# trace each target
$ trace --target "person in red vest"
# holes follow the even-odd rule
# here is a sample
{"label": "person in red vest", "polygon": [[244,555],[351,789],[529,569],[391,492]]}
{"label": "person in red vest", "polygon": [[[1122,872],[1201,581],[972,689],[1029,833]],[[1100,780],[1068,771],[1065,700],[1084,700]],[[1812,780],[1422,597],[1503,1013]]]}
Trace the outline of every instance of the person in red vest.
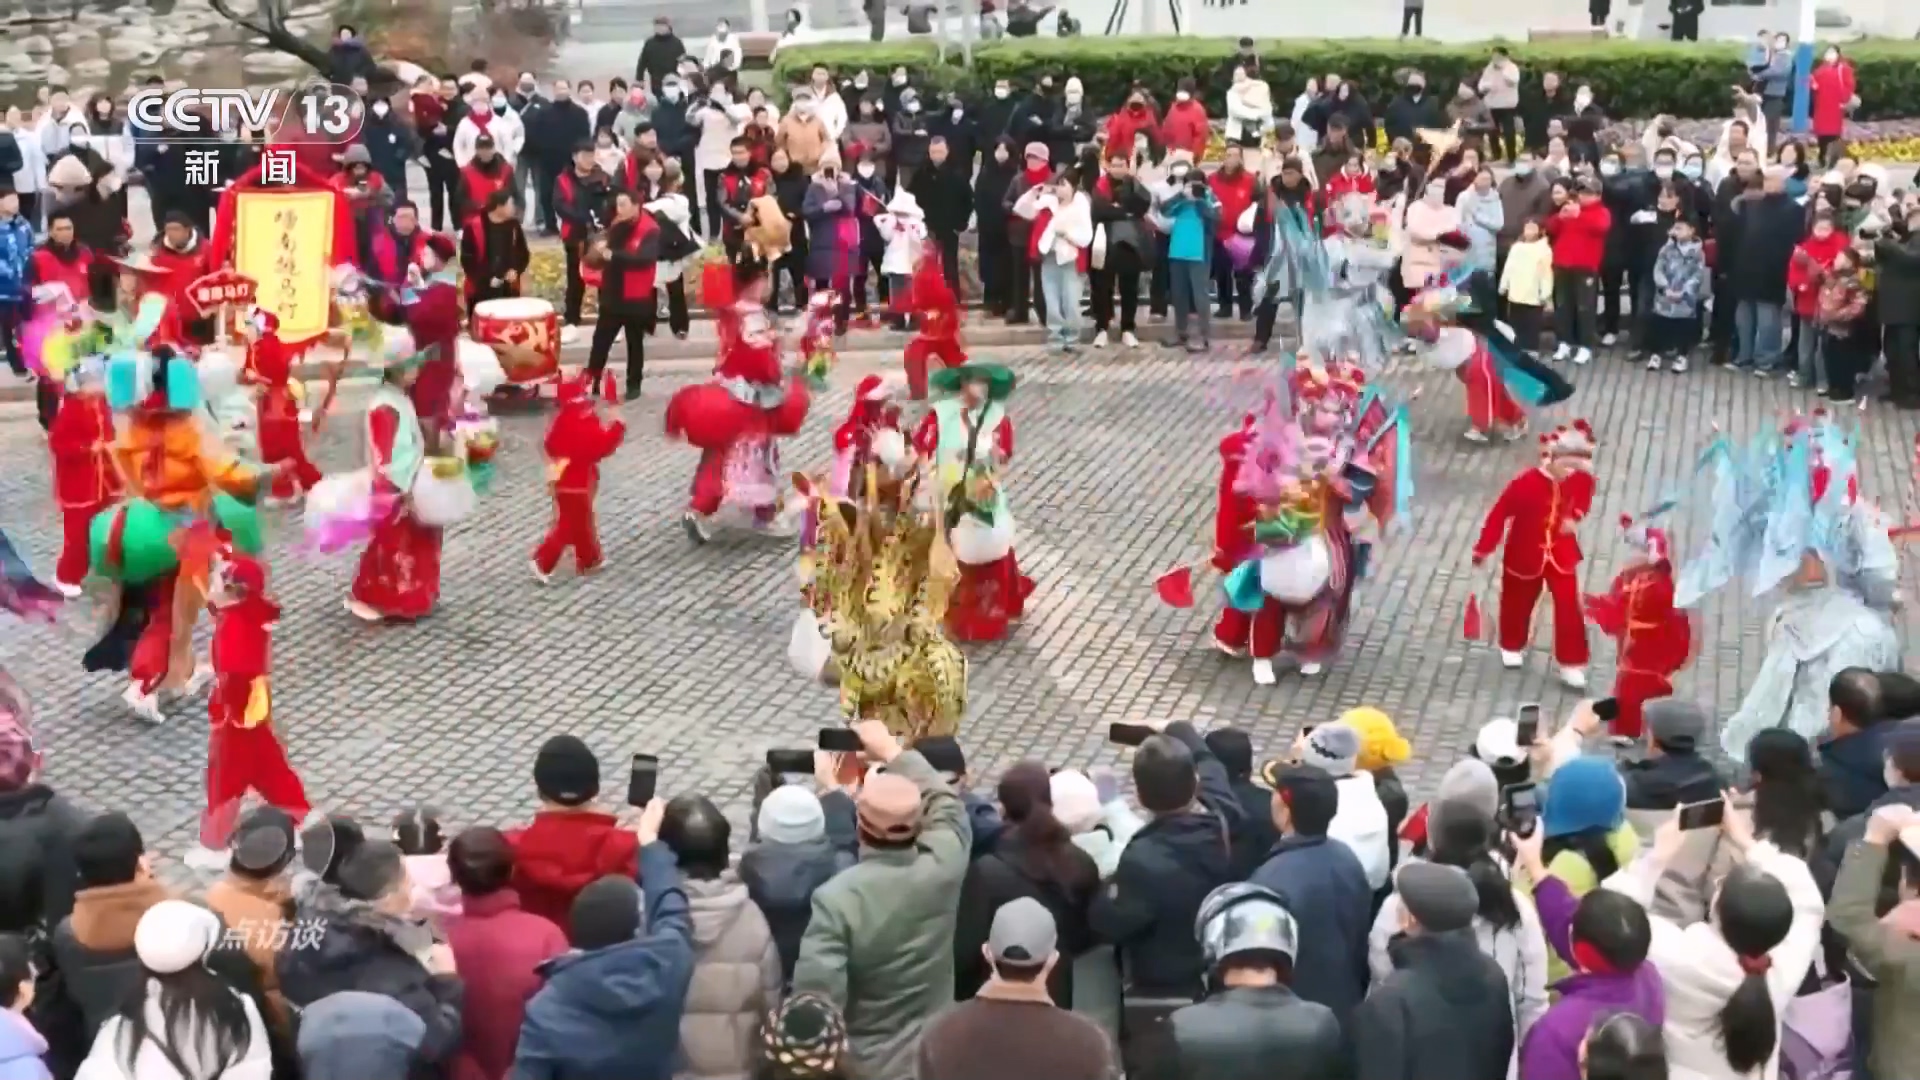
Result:
{"label": "person in red vest", "polygon": [[534,576],[543,583],[549,581],[563,554],[572,548],[577,574],[584,575],[598,570],[604,559],[597,532],[594,504],[597,493],[601,462],[612,455],[624,440],[625,424],[619,419],[608,420],[599,413],[593,400],[593,377],[590,373],[562,383],[558,392],[558,407],[543,442],[554,506],[553,524],[531,558]]}
{"label": "person in red vest", "polygon": [[150,279],[148,292],[163,294],[168,302],[166,314],[150,341],[184,348],[210,344],[213,339],[213,317],[201,316],[192,306],[186,294],[188,287],[211,271],[208,248],[189,216],[178,211],[166,215],[162,232],[150,246],[150,259],[153,267],[167,272]]}
{"label": "person in red vest", "polygon": [[95,255],[91,248],[77,239],[73,217],[63,209],[48,216],[46,241],[32,255],[29,271],[36,298],[52,297],[52,285],[65,289],[68,301],[76,305],[88,303],[94,291]]}
{"label": "person in red vest", "polygon": [[53,492],[62,517],[63,540],[54,575],[54,588],[67,597],[78,597],[89,567],[90,529],[95,516],[115,502],[123,486],[110,452],[115,438],[113,415],[104,393],[104,367],[97,358],[82,362],[68,377],[72,388],[61,398],[48,430],[48,445],[53,472]]}
{"label": "person in red vest", "polygon": [[[624,331],[627,354],[626,400],[633,400],[640,395],[644,364],[644,336],[652,331],[656,315],[656,268],[660,243],[659,226],[651,214],[641,213],[641,204],[633,192],[622,190],[614,195],[614,219],[597,246],[606,264],[600,289],[599,310],[586,371],[590,386],[598,383],[606,366],[615,336]],[[603,396],[612,399],[610,377],[602,389]]]}
{"label": "person in red vest", "polygon": [[372,168],[370,153],[364,145],[358,144],[347,148],[342,158],[343,169],[330,178],[329,186],[347,198],[353,219],[356,248],[353,265],[365,275],[373,271],[375,236],[383,226],[395,196],[383,177]]}
{"label": "person in red vest", "polygon": [[1252,269],[1236,266],[1228,251],[1227,242],[1236,237],[1240,217],[1254,203],[1258,179],[1245,168],[1242,149],[1230,144],[1225,149],[1221,166],[1209,179],[1209,185],[1220,206],[1220,215],[1216,224],[1216,240],[1213,250],[1213,278],[1218,298],[1217,319],[1232,318],[1237,305],[1239,318],[1244,322],[1253,316]]}
{"label": "person in red vest", "polygon": [[481,214],[466,221],[461,232],[460,261],[463,273],[463,289],[469,312],[484,301],[520,296],[523,277],[530,264],[530,250],[511,192],[500,190],[489,195]]}
{"label": "person in red vest", "polygon": [[[417,268],[423,276],[429,268],[429,245],[432,234],[421,227],[417,206],[403,200],[395,206],[388,222],[372,226],[369,255],[369,270],[371,278],[390,285],[401,285],[409,280],[411,271]],[[401,319],[400,306],[393,290],[381,289],[369,296],[369,308],[374,316],[385,322],[397,324]]]}
{"label": "person in red vest", "polygon": [[475,142],[475,157],[459,171],[459,181],[455,220],[463,226],[468,219],[481,214],[491,195],[497,191],[514,191],[515,166],[498,153],[493,136],[483,134]]}

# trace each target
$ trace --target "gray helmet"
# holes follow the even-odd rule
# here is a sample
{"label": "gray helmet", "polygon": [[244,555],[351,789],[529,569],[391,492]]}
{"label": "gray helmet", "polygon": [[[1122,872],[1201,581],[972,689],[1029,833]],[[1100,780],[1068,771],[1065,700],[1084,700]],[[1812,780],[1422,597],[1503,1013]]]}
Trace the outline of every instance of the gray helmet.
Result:
{"label": "gray helmet", "polygon": [[1245,882],[1222,886],[1212,891],[1201,904],[1196,918],[1195,931],[1209,972],[1236,955],[1254,951],[1280,953],[1291,962],[1297,954],[1298,931],[1296,922],[1278,893],[1265,887]]}

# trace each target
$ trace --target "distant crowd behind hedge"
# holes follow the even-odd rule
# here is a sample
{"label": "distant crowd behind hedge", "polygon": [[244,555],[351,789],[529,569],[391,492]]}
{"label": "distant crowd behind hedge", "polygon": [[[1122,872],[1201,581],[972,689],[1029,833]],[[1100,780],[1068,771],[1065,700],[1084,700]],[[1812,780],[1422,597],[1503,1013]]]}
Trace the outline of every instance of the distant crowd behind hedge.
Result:
{"label": "distant crowd behind hedge", "polygon": [[[1461,79],[1477,80],[1495,45],[1505,45],[1522,69],[1525,86],[1535,86],[1542,71],[1559,70],[1570,85],[1590,84],[1597,102],[1610,117],[1723,117],[1730,112],[1732,87],[1748,83],[1743,44],[1616,41],[1487,42],[1459,44],[1390,40],[1281,39],[1257,41],[1262,76],[1272,89],[1277,112],[1284,116],[1307,80],[1334,72],[1358,85],[1377,113],[1397,90],[1395,74],[1413,67],[1425,73],[1431,90],[1445,99]],[[905,64],[920,86],[984,97],[998,79],[1010,79],[1023,90],[1042,74],[1079,77],[1096,111],[1117,109],[1132,82],[1144,83],[1164,106],[1181,77],[1198,79],[1210,114],[1219,116],[1225,107],[1221,88],[1212,79],[1237,48],[1231,39],[1163,36],[1006,39],[976,47],[971,71],[960,66],[957,47],[941,65],[934,45],[924,41],[803,44],[781,49],[773,62],[776,81],[783,89],[805,82],[812,65],[827,64],[840,78],[864,68],[874,73],[873,86],[884,86],[883,72]],[[1920,116],[1920,42],[1887,40],[1849,43],[1841,46],[1856,68],[1860,105],[1855,120]]]}

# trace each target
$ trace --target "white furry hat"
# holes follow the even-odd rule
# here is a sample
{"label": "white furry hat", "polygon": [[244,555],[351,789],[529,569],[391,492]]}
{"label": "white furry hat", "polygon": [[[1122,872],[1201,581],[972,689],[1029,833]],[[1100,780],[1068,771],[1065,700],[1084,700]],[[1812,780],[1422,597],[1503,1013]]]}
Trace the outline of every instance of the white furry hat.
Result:
{"label": "white furry hat", "polygon": [[1090,778],[1077,769],[1063,769],[1050,776],[1050,791],[1055,817],[1073,834],[1086,833],[1098,826],[1102,819],[1102,811],[1096,786]]}
{"label": "white furry hat", "polygon": [[55,162],[48,171],[48,181],[50,186],[59,187],[83,187],[92,183],[93,178],[88,168],[78,155],[68,154]]}
{"label": "white furry hat", "polygon": [[148,909],[138,922],[134,938],[135,953],[147,971],[162,975],[178,973],[203,960],[220,941],[221,927],[219,920],[211,911],[183,900],[165,900]]}

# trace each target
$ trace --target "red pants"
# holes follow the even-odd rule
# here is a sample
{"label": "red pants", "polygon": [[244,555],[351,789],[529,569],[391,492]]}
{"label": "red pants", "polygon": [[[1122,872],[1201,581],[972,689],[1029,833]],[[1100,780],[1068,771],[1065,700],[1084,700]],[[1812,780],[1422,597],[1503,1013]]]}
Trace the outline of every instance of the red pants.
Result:
{"label": "red pants", "polygon": [[1237,651],[1245,651],[1253,659],[1272,659],[1284,649],[1288,610],[1269,596],[1258,612],[1246,613],[1229,606],[1223,610],[1214,630],[1215,637],[1221,644]]}
{"label": "red pants", "polygon": [[[183,687],[193,671],[192,632],[199,608],[183,613],[177,609],[185,598],[178,588],[178,571],[166,574],[145,586],[148,609],[147,620],[135,644],[129,660],[129,675],[144,693],[152,693],[171,680],[170,690]],[[188,623],[177,632],[176,625],[182,621]]]}
{"label": "red pants", "polygon": [[1643,707],[1646,702],[1670,696],[1673,688],[1669,677],[1652,672],[1622,668],[1617,671],[1612,692],[1618,706],[1617,715],[1610,724],[1611,734],[1638,740],[1644,730]]}
{"label": "red pants", "polygon": [[1554,635],[1554,658],[1560,665],[1580,668],[1588,662],[1589,653],[1579,587],[1574,575],[1549,569],[1539,576],[1526,578],[1504,573],[1500,592],[1498,632],[1500,650],[1519,653],[1527,647],[1533,611],[1543,587],[1550,593]]}
{"label": "red pants", "polygon": [[[259,450],[263,464],[271,468],[286,460],[293,463],[292,472],[275,475],[269,495],[277,499],[288,499],[314,487],[324,476],[307,458],[297,412],[289,398],[282,406],[272,406],[266,398],[262,400],[257,410]],[[276,413],[280,409],[294,410],[291,416]]]}
{"label": "red pants", "polygon": [[572,548],[577,573],[586,573],[599,568],[604,558],[598,538],[593,494],[588,492],[554,492],[554,521],[532,557],[541,574],[553,573],[567,549]]}
{"label": "red pants", "polygon": [[1525,423],[1526,413],[1514,400],[1502,381],[1490,356],[1482,348],[1456,371],[1464,385],[1469,422],[1476,431],[1490,432],[1498,428],[1513,428]]}
{"label": "red pants", "polygon": [[108,504],[87,507],[62,509],[63,538],[61,551],[55,569],[55,580],[60,584],[76,586],[85,581],[90,565],[90,528],[94,519]]}
{"label": "red pants", "polygon": [[691,512],[701,516],[710,516],[719,510],[725,495],[725,472],[728,450],[703,450],[693,478],[688,508]]}
{"label": "red pants", "polygon": [[949,337],[934,337],[922,334],[912,339],[905,348],[904,356],[910,395],[913,400],[924,400],[928,392],[929,360],[938,359],[946,368],[958,367],[966,362],[967,356],[956,339]]}
{"label": "red pants", "polygon": [[206,771],[206,808],[199,839],[203,846],[217,849],[226,845],[238,818],[241,801],[250,789],[257,793],[266,803],[284,811],[299,824],[311,810],[302,782],[291,767],[270,723],[244,729],[224,722],[211,726]]}

